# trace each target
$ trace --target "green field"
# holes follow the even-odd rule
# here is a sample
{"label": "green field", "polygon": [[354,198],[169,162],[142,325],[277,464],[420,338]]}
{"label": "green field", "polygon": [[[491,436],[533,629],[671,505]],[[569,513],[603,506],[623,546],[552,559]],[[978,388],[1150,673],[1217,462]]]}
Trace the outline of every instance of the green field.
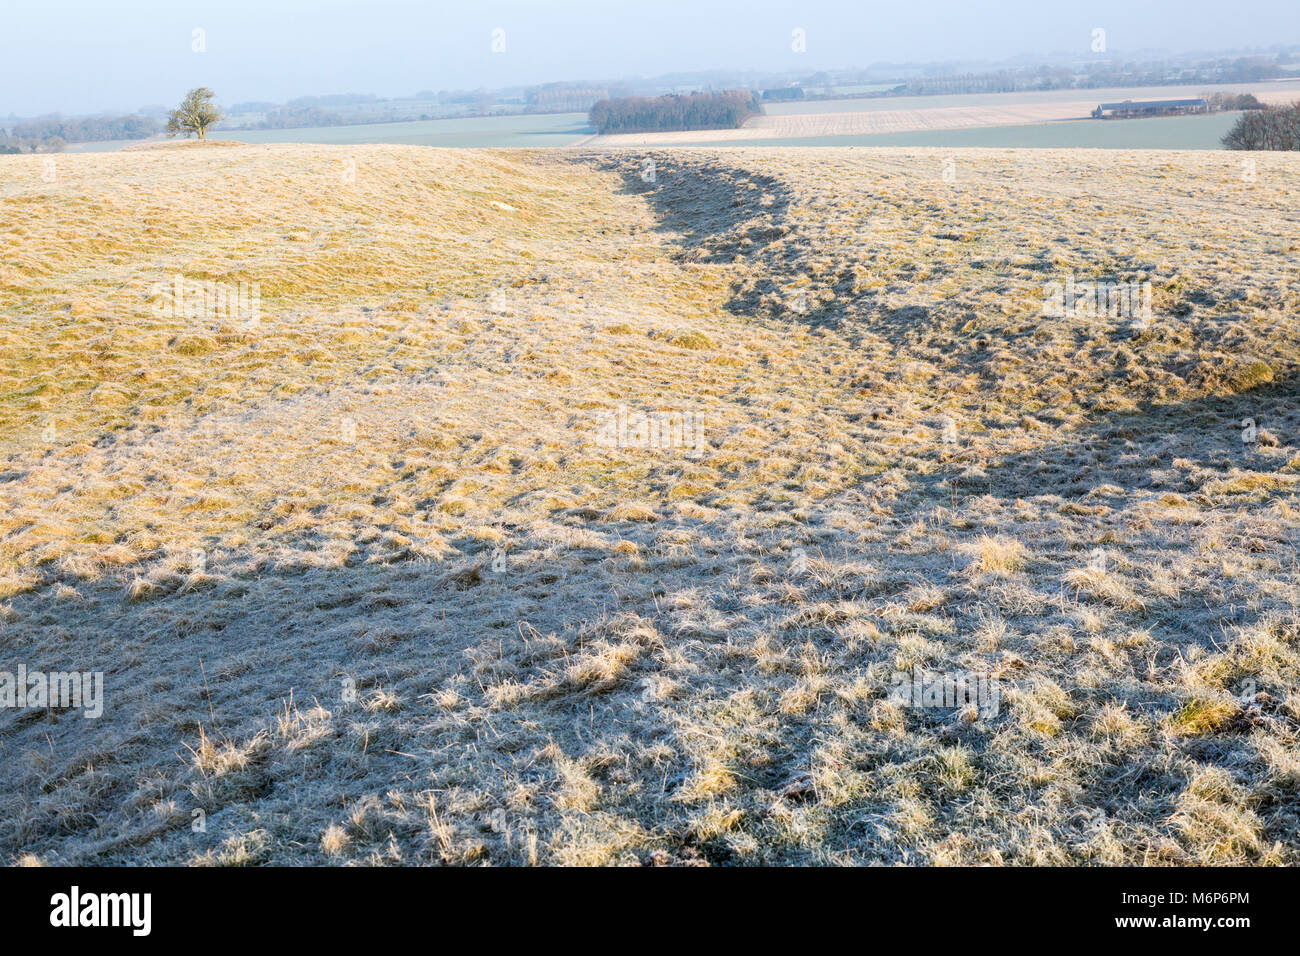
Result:
{"label": "green field", "polygon": [[275,143],[303,143],[341,145],[372,144],[420,145],[465,148],[517,148],[563,146],[569,145],[591,134],[584,113],[559,113],[555,114],[500,116],[343,126],[265,130],[224,130],[211,133],[210,138],[217,140],[234,140],[252,144]]}

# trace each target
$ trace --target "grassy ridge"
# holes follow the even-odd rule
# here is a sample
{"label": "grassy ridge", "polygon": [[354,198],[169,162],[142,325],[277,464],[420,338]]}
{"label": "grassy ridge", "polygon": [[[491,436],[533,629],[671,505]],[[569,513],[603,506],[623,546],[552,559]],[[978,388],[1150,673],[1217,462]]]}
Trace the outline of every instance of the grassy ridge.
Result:
{"label": "grassy ridge", "polygon": [[[0,638],[12,663],[107,672],[105,716],[0,712],[14,771],[0,794],[5,859],[33,862],[712,863],[744,862],[1295,863],[1299,645],[1294,486],[1300,475],[1293,211],[1300,167],[1290,156],[1261,158],[1253,183],[1223,156],[1150,152],[958,152],[899,150],[540,154],[285,146],[61,157],[51,184],[38,157],[4,158],[0,307],[5,314],[0,483]],[[256,328],[155,314],[148,290],[172,274],[260,284],[263,314]],[[1063,275],[1151,281],[1155,321],[1042,316],[1043,284]],[[905,707],[889,696],[897,672],[991,674],[1003,689],[996,715]],[[705,449],[607,447],[600,430],[618,410],[701,415]],[[1243,418],[1264,430],[1243,444]]]}

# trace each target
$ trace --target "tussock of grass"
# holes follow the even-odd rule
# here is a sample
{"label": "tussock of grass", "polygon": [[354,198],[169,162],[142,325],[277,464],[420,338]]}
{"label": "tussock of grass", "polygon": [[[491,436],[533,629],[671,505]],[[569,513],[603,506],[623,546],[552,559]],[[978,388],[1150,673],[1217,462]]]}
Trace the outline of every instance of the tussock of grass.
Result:
{"label": "tussock of grass", "polygon": [[1195,699],[1190,701],[1172,717],[1171,725],[1177,733],[1192,735],[1210,735],[1221,732],[1229,728],[1241,708],[1236,702],[1228,700],[1215,700]]}
{"label": "tussock of grass", "polygon": [[702,332],[689,330],[672,335],[668,339],[669,344],[679,348],[691,350],[702,350],[715,348],[716,344],[709,336]]}
{"label": "tussock of grass", "polygon": [[1025,564],[1027,550],[1019,540],[985,536],[975,543],[971,567],[974,572],[1002,576],[1008,575],[1022,568]]}

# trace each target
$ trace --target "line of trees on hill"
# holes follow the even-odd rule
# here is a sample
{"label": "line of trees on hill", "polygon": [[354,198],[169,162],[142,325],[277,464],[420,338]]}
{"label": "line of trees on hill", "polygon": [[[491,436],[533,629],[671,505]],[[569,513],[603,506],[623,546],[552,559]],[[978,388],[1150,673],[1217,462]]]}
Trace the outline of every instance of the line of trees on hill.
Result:
{"label": "line of trees on hill", "polygon": [[906,82],[897,90],[904,95],[937,95],[967,93],[990,93],[1013,92],[1023,89],[1034,88],[1034,84],[1040,82],[1037,77],[1003,70],[991,72],[911,79]]}
{"label": "line of trees on hill", "polygon": [[1300,150],[1300,101],[1287,106],[1269,107],[1243,112],[1233,127],[1221,141],[1225,148],[1237,150]]}
{"label": "line of trees on hill", "polygon": [[1247,93],[1239,94],[1215,93],[1203,94],[1212,111],[1230,111],[1261,110],[1267,107],[1252,94]]}
{"label": "line of trees on hill", "polygon": [[589,114],[589,122],[600,134],[739,128],[747,119],[764,111],[756,91],[731,90],[720,92],[681,94],[672,94],[656,97],[631,97],[602,100],[594,105]]}
{"label": "line of trees on hill", "polygon": [[282,107],[268,111],[262,121],[249,124],[249,128],[260,129],[280,129],[304,127],[320,127],[350,125],[389,121],[390,117],[373,113],[354,111],[348,113],[312,106],[306,107]]}
{"label": "line of trees on hill", "polygon": [[162,128],[157,118],[136,114],[119,116],[97,116],[66,119],[56,115],[19,121],[6,131],[0,130],[0,147],[6,152],[58,151],[66,144],[98,141],[143,139],[161,132]]}
{"label": "line of trees on hill", "polygon": [[1004,69],[975,73],[913,77],[887,92],[868,95],[934,95],[1123,87],[1256,82],[1288,75],[1294,71],[1264,57],[1242,57],[1234,60],[1221,58],[1187,66],[1159,62],[1115,63],[1108,61],[1089,64],[1082,72],[1070,67],[1039,67],[1035,69]]}
{"label": "line of trees on hill", "polygon": [[[332,110],[314,106],[306,107],[286,107],[268,109],[263,119],[236,126],[227,126],[222,129],[269,129],[273,130],[297,128],[366,125],[427,120],[436,118],[426,113],[417,114],[411,110],[393,109],[384,111],[372,110]],[[487,113],[486,105],[481,112]]]}

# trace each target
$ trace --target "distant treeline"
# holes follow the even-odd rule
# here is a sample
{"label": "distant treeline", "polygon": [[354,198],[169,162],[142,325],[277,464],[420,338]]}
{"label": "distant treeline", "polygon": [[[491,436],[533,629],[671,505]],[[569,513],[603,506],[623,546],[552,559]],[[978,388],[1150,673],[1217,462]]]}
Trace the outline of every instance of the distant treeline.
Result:
{"label": "distant treeline", "polygon": [[1243,94],[1210,93],[1204,96],[1213,111],[1231,111],[1260,110],[1268,108],[1252,94],[1247,93]]}
{"label": "distant treeline", "polygon": [[890,92],[903,95],[939,95],[965,93],[989,93],[1012,92],[1029,89],[1046,89],[1059,88],[1060,79],[1046,76],[1017,73],[1004,70],[984,73],[971,73],[947,76],[919,78],[908,81]]}
{"label": "distant treeline", "polygon": [[672,94],[656,97],[631,97],[602,100],[594,105],[589,114],[589,123],[601,134],[738,128],[748,119],[763,112],[757,92],[733,90],[713,93]]}
{"label": "distant treeline", "polygon": [[317,107],[282,107],[268,110],[262,120],[237,126],[227,125],[223,129],[290,129],[294,128],[369,125],[435,119],[427,113],[417,114],[412,111],[390,110],[382,112],[361,110],[349,111],[328,110]]}
{"label": "distant treeline", "polygon": [[134,114],[114,117],[102,116],[67,119],[58,116],[44,117],[19,121],[7,130],[0,130],[0,152],[59,151],[65,144],[114,140],[143,139],[161,132],[163,127],[156,118]]}
{"label": "distant treeline", "polygon": [[340,106],[383,102],[380,98],[372,94],[346,93],[348,94],[335,94],[300,97],[287,101],[286,106],[293,108],[304,107],[315,107]]}
{"label": "distant treeline", "polygon": [[1300,150],[1300,101],[1287,106],[1269,107],[1244,112],[1222,141],[1225,148],[1239,150]]}
{"label": "distant treeline", "polygon": [[382,114],[360,111],[346,113],[313,107],[283,107],[268,111],[262,121],[249,124],[247,128],[260,129],[280,129],[304,127],[318,127],[356,125],[389,121],[389,117]]}
{"label": "distant treeline", "polygon": [[1194,68],[1172,68],[1160,65],[1097,63],[1081,73],[1062,67],[1041,67],[1029,70],[1002,70],[911,79],[887,92],[871,95],[931,95],[1136,87],[1142,86],[1256,82],[1286,76],[1287,72],[1277,63],[1261,57],[1242,57],[1234,59],[1220,59],[1201,64]]}

